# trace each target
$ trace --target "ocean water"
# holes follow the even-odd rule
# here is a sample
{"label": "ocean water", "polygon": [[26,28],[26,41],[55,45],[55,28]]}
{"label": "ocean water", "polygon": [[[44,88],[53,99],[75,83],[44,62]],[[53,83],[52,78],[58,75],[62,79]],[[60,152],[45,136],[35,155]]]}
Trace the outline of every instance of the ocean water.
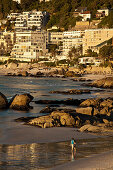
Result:
{"label": "ocean water", "polygon": [[[25,112],[17,111],[9,110],[11,109],[5,110],[0,110],[0,170],[5,169],[11,170],[14,169],[43,169],[64,163],[68,161],[72,161],[75,159],[79,159],[82,157],[86,157],[96,153],[101,152],[102,147],[98,148],[103,142],[103,147],[102,151],[113,148],[113,140],[109,139],[109,145],[108,143],[108,139],[98,139],[93,140],[93,145],[91,140],[78,141],[80,146],[77,146],[77,151],[76,155],[72,155],[71,152],[69,141],[56,143],[41,144],[35,143],[29,144],[29,142],[22,145],[14,144],[12,145],[8,144],[4,144],[2,138],[8,136],[8,129],[13,129],[18,127],[18,123],[13,121],[14,119],[25,116],[37,116],[41,115],[39,111],[47,105],[34,104],[36,103],[32,102],[33,109]],[[100,89],[89,87],[83,86],[83,82],[75,82],[70,79],[58,78],[42,78],[20,77],[14,77],[0,76],[0,91],[10,100],[15,94],[28,93],[34,96],[34,100],[45,99],[58,100],[70,98],[77,99],[83,99],[101,97],[105,98],[108,97],[113,96],[113,90],[109,89]],[[91,94],[73,95],[51,94],[50,91],[55,90],[84,89],[92,89]],[[62,107],[67,108],[73,108],[73,106],[69,106],[61,105]],[[97,148],[96,152],[93,148]]]}

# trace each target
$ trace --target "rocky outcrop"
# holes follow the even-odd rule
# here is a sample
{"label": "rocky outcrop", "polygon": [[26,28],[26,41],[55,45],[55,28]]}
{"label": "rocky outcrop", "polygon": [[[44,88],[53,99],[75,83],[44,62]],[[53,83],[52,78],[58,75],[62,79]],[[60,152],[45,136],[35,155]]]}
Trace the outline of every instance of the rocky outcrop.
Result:
{"label": "rocky outcrop", "polygon": [[81,74],[77,74],[73,71],[68,71],[65,73],[65,77],[81,77]]}
{"label": "rocky outcrop", "polygon": [[95,133],[99,132],[103,133],[108,132],[113,132],[113,122],[108,122],[106,119],[105,123],[96,125],[96,126],[90,124],[82,126],[79,130],[81,132],[85,132],[83,131]]}
{"label": "rocky outcrop", "polygon": [[18,64],[14,63],[10,63],[7,65],[7,69],[17,69]]}
{"label": "rocky outcrop", "polygon": [[82,107],[80,108],[81,107],[75,109],[77,113],[85,114],[88,115],[92,115],[93,113],[93,108],[91,107]]}
{"label": "rocky outcrop", "polygon": [[59,104],[72,105],[79,106],[80,104],[83,100],[76,99],[68,98],[70,99],[62,100],[38,100],[34,102],[37,104]]}
{"label": "rocky outcrop", "polygon": [[17,76],[21,76],[26,77],[28,76],[28,72],[26,71],[19,71],[17,74]]}
{"label": "rocky outcrop", "polygon": [[106,88],[113,88],[113,77],[108,77],[98,80],[95,81],[89,84],[89,86],[101,87]]}
{"label": "rocky outcrop", "polygon": [[28,122],[29,125],[33,125],[44,128],[51,127],[56,127],[63,126],[74,127],[75,125],[75,120],[70,114],[63,112],[53,111],[55,112],[53,112],[49,115],[36,118],[33,119]]}
{"label": "rocky outcrop", "polygon": [[86,107],[94,106],[95,107],[100,106],[100,103],[104,100],[100,98],[93,99],[95,98],[90,98],[92,99],[88,99],[84,101],[79,105],[83,107],[85,106]]}
{"label": "rocky outcrop", "polygon": [[57,109],[53,108],[52,108],[48,106],[45,107],[45,108],[40,111],[40,113],[50,113],[54,111],[55,110]]}
{"label": "rocky outcrop", "polygon": [[8,103],[7,99],[4,94],[3,95],[0,91],[0,109],[4,109],[8,107]]}
{"label": "rocky outcrop", "polygon": [[79,94],[90,93],[90,90],[84,89],[78,89],[80,90],[76,89],[70,89],[72,90],[62,91],[51,91],[50,93],[64,94],[68,95],[73,94],[77,94],[75,95]]}
{"label": "rocky outcrop", "polygon": [[30,108],[30,107],[29,103],[33,100],[33,96],[32,96],[29,94],[22,94],[18,95],[15,95],[11,100],[9,105],[11,106],[8,106],[12,109],[19,110],[29,110]]}

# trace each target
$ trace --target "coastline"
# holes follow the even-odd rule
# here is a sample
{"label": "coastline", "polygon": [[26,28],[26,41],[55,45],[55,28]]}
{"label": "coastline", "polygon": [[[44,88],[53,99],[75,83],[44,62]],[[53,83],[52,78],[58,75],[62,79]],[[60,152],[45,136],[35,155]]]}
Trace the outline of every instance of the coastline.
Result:
{"label": "coastline", "polygon": [[29,143],[27,144],[36,143],[46,143],[59,142],[68,141],[72,139],[70,138],[81,139],[91,139],[99,137],[101,137],[101,135],[99,136],[95,134],[93,134],[82,132],[80,132],[76,129],[78,128],[59,127],[47,128],[40,128],[32,126],[24,125],[18,123],[16,127],[15,128],[7,129],[6,128],[6,133],[7,131],[8,135],[5,135],[5,130],[3,136],[1,133],[0,138],[0,144],[24,144]]}
{"label": "coastline", "polygon": [[[102,137],[101,135],[93,134],[83,132],[78,132],[76,128],[58,127],[56,128],[47,128],[43,129],[31,126],[24,125],[19,123],[17,123],[17,127],[14,129],[6,129],[7,133],[8,131],[8,136],[5,136],[5,134],[1,134],[0,144],[20,144],[33,143],[45,143],[58,142],[69,141],[73,137],[76,139],[91,139],[93,140],[95,138]],[[100,155],[91,156],[91,157],[78,160],[73,161],[75,162],[70,162],[51,169],[66,169],[64,170],[69,169],[75,170],[73,169],[80,170],[91,170],[91,169],[95,170],[99,169],[100,170],[111,168],[111,170],[113,169],[113,165],[112,162],[111,157],[113,157],[113,151],[108,151],[110,152],[99,154]],[[83,78],[94,80],[95,80],[106,77],[106,75],[100,75],[87,74],[83,75]],[[107,160],[107,163],[105,164],[102,163],[103,162],[105,163],[105,160]],[[99,166],[95,167],[95,165],[96,164]],[[106,165],[110,164],[109,165],[109,166]],[[113,137],[113,134],[111,134],[112,135]]]}
{"label": "coastline", "polygon": [[100,154],[92,155],[92,156],[88,158],[84,158],[77,160],[76,160],[72,162],[67,163],[62,165],[57,166],[53,168],[50,168],[50,170],[60,170],[58,169],[63,170],[113,170],[113,150],[111,151],[105,152]]}

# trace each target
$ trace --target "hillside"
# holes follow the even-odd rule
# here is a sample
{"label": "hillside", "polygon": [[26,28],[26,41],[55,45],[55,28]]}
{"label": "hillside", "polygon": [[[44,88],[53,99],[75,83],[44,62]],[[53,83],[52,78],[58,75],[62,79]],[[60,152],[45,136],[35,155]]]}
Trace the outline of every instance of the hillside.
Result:
{"label": "hillside", "polygon": [[[49,2],[41,2],[40,4],[38,0],[32,0],[32,3],[31,0],[22,0],[22,2],[20,6],[18,3],[14,2],[11,0],[0,0],[0,18],[5,18],[10,11],[12,10],[13,12],[20,11],[28,11],[33,9],[42,10],[48,11],[50,13],[50,17],[49,21],[47,25],[47,28],[52,27],[50,26],[56,25],[60,27],[60,28],[64,28],[64,30],[67,30],[69,26],[73,26],[76,24],[76,20],[79,20],[79,18],[74,18],[73,15],[73,11],[78,7],[87,7],[92,13],[92,17],[94,17],[97,9],[104,7],[112,8],[113,6],[113,0],[59,0],[61,1],[56,0],[52,0]],[[100,23],[100,27],[103,26],[103,23],[105,24],[109,22],[109,18],[106,18],[106,19],[101,25]],[[111,28],[113,24],[110,24],[110,26]]]}

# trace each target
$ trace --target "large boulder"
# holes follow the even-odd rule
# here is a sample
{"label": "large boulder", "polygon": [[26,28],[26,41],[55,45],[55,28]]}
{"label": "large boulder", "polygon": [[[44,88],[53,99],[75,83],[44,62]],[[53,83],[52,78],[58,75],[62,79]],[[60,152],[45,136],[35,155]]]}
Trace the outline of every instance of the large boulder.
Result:
{"label": "large boulder", "polygon": [[29,94],[19,94],[21,95],[16,95],[11,99],[10,103],[10,107],[11,109],[20,110],[29,110],[30,106],[29,103],[33,100],[33,96],[32,96]]}
{"label": "large boulder", "polygon": [[28,76],[28,72],[26,71],[20,71],[16,74],[19,76],[27,77]]}
{"label": "large boulder", "polygon": [[58,118],[62,126],[74,126],[75,124],[75,119],[68,113],[63,112],[61,111],[62,112],[56,111],[55,111],[51,113],[51,116],[55,119],[57,119]]}
{"label": "large boulder", "polygon": [[104,121],[103,119],[104,123],[101,123],[96,126],[90,124],[82,126],[79,130],[80,132],[84,132],[84,131],[96,133],[99,132],[104,132],[102,133],[109,132],[113,132],[113,122],[110,122],[104,119]]}
{"label": "large boulder", "polygon": [[80,77],[81,75],[80,74],[76,74],[76,73],[72,71],[68,71],[65,73],[65,77]]}
{"label": "large boulder", "polygon": [[51,127],[55,126],[53,125],[54,119],[51,119],[53,118],[48,115],[47,116],[44,116],[32,119],[33,120],[30,120],[28,124],[38,126],[42,128]]}
{"label": "large boulder", "polygon": [[18,64],[14,63],[10,63],[7,65],[7,69],[17,69]]}
{"label": "large boulder", "polygon": [[100,107],[105,107],[112,108],[113,106],[113,99],[108,99],[110,98],[106,99],[102,102],[100,103]]}
{"label": "large boulder", "polygon": [[30,64],[28,63],[19,63],[18,66],[19,69],[28,69],[30,66]]}
{"label": "large boulder", "polygon": [[77,113],[79,113],[89,115],[93,115],[93,111],[94,112],[92,107],[80,107],[79,109],[79,107],[75,109]]}
{"label": "large boulder", "polygon": [[102,78],[104,79],[97,80],[92,83],[91,82],[91,86],[101,87],[108,88],[113,88],[113,77],[108,77],[106,78]]}
{"label": "large boulder", "polygon": [[52,127],[66,126],[73,127],[75,126],[75,119],[68,113],[63,112],[59,111],[55,111],[53,112],[49,115],[43,116],[36,118],[33,119],[28,122],[28,124],[33,125],[35,125],[43,128]]}
{"label": "large boulder", "polygon": [[95,132],[93,133],[97,132],[100,132],[100,127],[91,125],[92,124],[88,124],[83,126],[78,130],[81,132],[87,131],[90,132]]}
{"label": "large boulder", "polygon": [[8,107],[8,103],[7,99],[4,94],[3,95],[0,91],[0,109],[4,109]]}
{"label": "large boulder", "polygon": [[92,98],[91,99],[87,99],[80,104],[80,106],[85,106],[89,107],[92,106],[96,107],[100,105],[100,104],[103,100],[100,98],[95,98],[97,99]]}

